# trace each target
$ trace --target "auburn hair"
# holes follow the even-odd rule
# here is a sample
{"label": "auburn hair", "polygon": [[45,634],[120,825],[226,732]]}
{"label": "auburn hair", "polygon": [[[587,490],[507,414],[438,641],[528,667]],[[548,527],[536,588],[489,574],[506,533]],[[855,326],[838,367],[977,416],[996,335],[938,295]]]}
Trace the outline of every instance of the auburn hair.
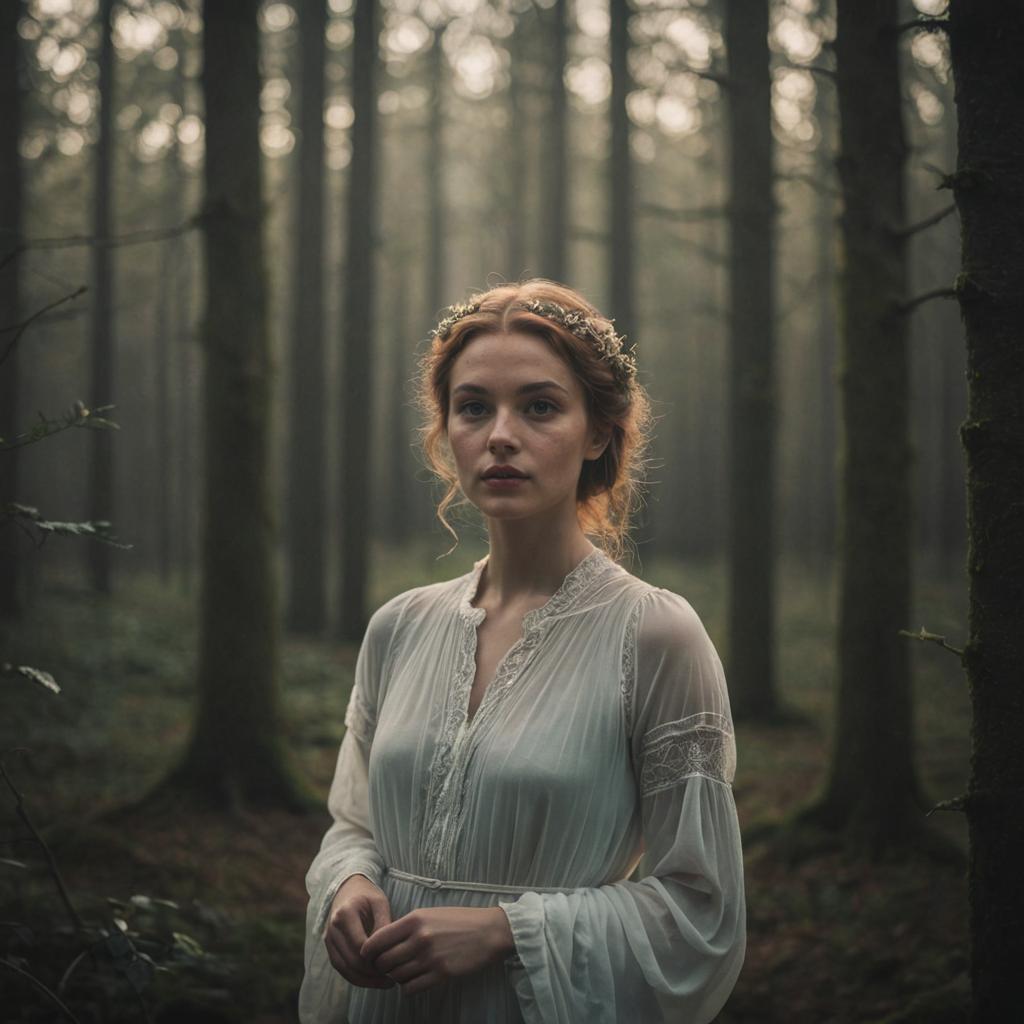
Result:
{"label": "auburn hair", "polygon": [[418,431],[427,467],[448,487],[436,510],[442,525],[459,541],[445,514],[449,507],[469,504],[464,495],[459,501],[460,486],[446,431],[450,409],[450,376],[456,358],[476,335],[497,333],[522,333],[542,338],[573,370],[582,387],[590,426],[610,432],[610,441],[599,459],[584,461],[577,487],[577,513],[582,530],[612,558],[621,558],[634,514],[642,497],[646,451],[650,440],[651,408],[646,389],[633,379],[625,391],[596,347],[556,322],[524,307],[523,303],[533,300],[560,305],[568,312],[578,312],[596,322],[598,328],[611,327],[610,321],[570,287],[539,277],[474,294],[469,301],[480,308],[456,321],[444,337],[433,336],[428,350],[419,359],[415,398],[424,420]]}

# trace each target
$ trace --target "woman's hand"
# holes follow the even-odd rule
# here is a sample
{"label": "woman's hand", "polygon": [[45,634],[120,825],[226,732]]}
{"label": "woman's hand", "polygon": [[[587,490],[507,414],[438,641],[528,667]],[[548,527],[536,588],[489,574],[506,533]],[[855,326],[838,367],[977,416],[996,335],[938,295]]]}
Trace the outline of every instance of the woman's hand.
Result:
{"label": "woman's hand", "polygon": [[383,891],[364,875],[355,874],[345,881],[338,891],[332,903],[324,938],[330,961],[334,967],[345,979],[358,986],[372,988],[390,988],[396,983],[387,978],[360,954],[360,948],[377,929],[390,924],[391,918],[389,902]]}
{"label": "woman's hand", "polygon": [[412,995],[457,977],[471,974],[514,951],[514,943],[508,919],[501,907],[477,908],[440,907],[417,909],[375,931],[362,945],[360,953],[365,961],[400,984],[403,995]]}

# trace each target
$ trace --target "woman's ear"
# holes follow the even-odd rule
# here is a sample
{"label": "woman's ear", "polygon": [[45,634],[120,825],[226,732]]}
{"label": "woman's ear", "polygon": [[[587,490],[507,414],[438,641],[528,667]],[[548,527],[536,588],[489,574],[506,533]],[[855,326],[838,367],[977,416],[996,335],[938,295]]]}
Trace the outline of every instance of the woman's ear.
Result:
{"label": "woman's ear", "polygon": [[594,427],[591,432],[591,441],[586,454],[586,460],[595,460],[601,457],[611,440],[611,431],[606,428],[602,428]]}

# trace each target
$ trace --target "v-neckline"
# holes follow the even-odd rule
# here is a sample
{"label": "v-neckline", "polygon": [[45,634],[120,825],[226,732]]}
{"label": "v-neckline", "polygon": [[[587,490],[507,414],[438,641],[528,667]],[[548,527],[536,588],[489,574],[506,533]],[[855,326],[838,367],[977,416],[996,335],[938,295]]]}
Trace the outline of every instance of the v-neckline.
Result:
{"label": "v-neckline", "polygon": [[461,695],[461,725],[467,733],[477,720],[489,699],[496,682],[502,679],[508,665],[542,621],[571,602],[589,575],[589,570],[609,557],[596,546],[566,574],[559,586],[544,604],[524,613],[519,636],[498,661],[472,716],[469,715],[469,705],[477,669],[476,660],[479,638],[479,627],[487,615],[486,609],[472,604],[477,595],[483,571],[489,561],[489,553],[476,562],[461,597],[460,608],[467,629],[470,633],[467,650],[469,666],[468,686]]}

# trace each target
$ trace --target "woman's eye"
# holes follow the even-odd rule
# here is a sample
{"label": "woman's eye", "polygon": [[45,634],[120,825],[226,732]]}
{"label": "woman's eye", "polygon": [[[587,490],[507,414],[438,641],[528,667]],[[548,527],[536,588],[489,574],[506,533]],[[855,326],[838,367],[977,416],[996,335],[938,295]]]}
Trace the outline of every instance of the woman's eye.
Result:
{"label": "woman's eye", "polygon": [[475,407],[483,408],[482,403],[476,401],[475,401],[465,403],[461,406],[459,411],[464,414],[473,415],[472,408]]}
{"label": "woman's eye", "polygon": [[545,399],[536,399],[531,403],[531,407],[539,406],[544,406],[547,408],[539,410],[542,415],[554,410],[556,408],[552,403]]}

